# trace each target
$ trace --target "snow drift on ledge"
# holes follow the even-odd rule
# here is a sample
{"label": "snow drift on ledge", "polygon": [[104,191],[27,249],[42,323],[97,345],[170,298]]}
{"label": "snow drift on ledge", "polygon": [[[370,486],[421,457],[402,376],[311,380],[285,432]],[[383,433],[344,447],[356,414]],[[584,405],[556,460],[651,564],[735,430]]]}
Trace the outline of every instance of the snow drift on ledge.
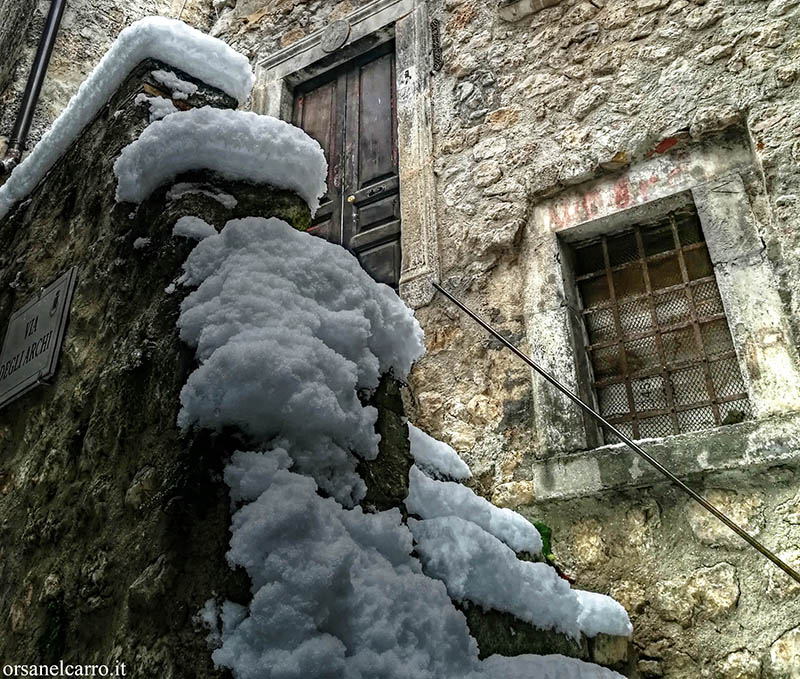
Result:
{"label": "snow drift on ledge", "polygon": [[321,146],[299,128],[278,119],[249,112],[203,107],[171,114],[150,124],[135,141],[123,149],[113,168],[118,181],[116,196],[117,201],[141,202],[156,188],[182,172],[195,169],[210,169],[231,180],[246,180],[296,192],[308,203],[313,215],[325,190],[327,166]]}
{"label": "snow drift on ledge", "polygon": [[592,638],[599,633],[618,636],[630,636],[632,628],[628,615],[622,606],[609,596],[575,590],[548,565],[518,559],[515,552],[541,553],[542,545],[541,537],[535,527],[521,515],[506,508],[498,508],[462,484],[432,480],[413,465],[409,477],[409,493],[405,503],[408,511],[424,520],[408,522],[426,573],[444,581],[450,595],[456,601],[467,601],[492,609],[507,612],[540,628],[555,629],[576,639],[582,634]]}
{"label": "snow drift on ledge", "polygon": [[366,487],[355,471],[357,460],[350,450],[368,460],[377,456],[376,410],[361,406],[356,389],[377,387],[380,375],[391,370],[402,380],[423,351],[422,332],[416,320],[389,286],[374,284],[351,254],[318,238],[299,232],[277,219],[248,218],[230,221],[218,235],[209,235],[198,244],[185,262],[182,283],[198,287],[183,302],[179,325],[182,339],[195,348],[202,365],[191,375],[181,394],[180,427],[198,426],[214,429],[233,424],[258,442],[279,440],[295,461],[296,469],[313,477],[318,485],[342,503],[350,506],[362,499]]}
{"label": "snow drift on ledge", "polygon": [[[213,629],[214,663],[231,669],[236,679],[516,679],[619,679],[619,675],[600,667],[560,656],[493,657],[481,662],[463,614],[454,607],[445,583],[425,573],[413,553],[414,539],[398,508],[369,514],[356,504],[364,495],[364,484],[354,469],[358,459],[376,457],[375,410],[361,405],[356,390],[375,387],[381,374],[390,370],[402,379],[423,352],[422,331],[411,313],[390,288],[373,282],[349,253],[275,219],[249,218],[229,221],[219,234],[210,234],[199,242],[184,265],[183,283],[197,288],[183,302],[179,323],[182,338],[196,349],[200,367],[191,375],[181,395],[180,425],[218,428],[232,424],[248,435],[255,450],[236,452],[224,473],[235,506],[229,562],[245,569],[251,579],[253,598],[248,605],[208,602],[201,616]],[[412,437],[415,452],[428,468],[466,473],[452,450],[421,433]],[[497,525],[507,514],[488,512],[486,526],[527,549],[536,546],[536,528],[523,528],[518,514],[508,526]],[[474,562],[464,563],[467,574],[486,558],[479,550],[489,537],[516,558],[511,550],[471,520],[465,510],[463,542],[474,533]],[[583,629],[581,603],[573,596],[564,612],[573,627]],[[483,505],[459,496],[458,501],[445,497],[442,507]],[[516,583],[503,581],[500,573],[492,582],[513,591]],[[444,496],[458,484],[441,483]]]}
{"label": "snow drift on ledge", "polygon": [[249,97],[255,78],[247,58],[235,51],[223,42],[207,35],[179,21],[162,17],[147,17],[124,29],[63,111],[27,157],[13,172],[6,183],[0,189],[0,220],[4,217],[13,205],[27,196],[42,179],[108,101],[133,68],[147,58],[157,59],[183,71],[212,86],[222,90],[242,103]]}
{"label": "snow drift on ledge", "polygon": [[462,481],[468,479],[472,476],[470,469],[454,449],[445,443],[437,440],[427,434],[409,422],[408,424],[410,447],[410,451],[417,467],[431,477],[436,479]]}

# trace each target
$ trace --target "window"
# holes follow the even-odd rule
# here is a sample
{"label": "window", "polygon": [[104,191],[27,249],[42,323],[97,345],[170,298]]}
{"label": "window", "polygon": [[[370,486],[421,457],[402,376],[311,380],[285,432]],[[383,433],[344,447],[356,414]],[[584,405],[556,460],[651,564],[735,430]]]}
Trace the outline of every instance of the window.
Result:
{"label": "window", "polygon": [[572,244],[575,280],[592,387],[601,414],[632,438],[660,437],[739,422],[751,416],[751,409],[706,243],[694,205],[690,204],[656,220],[638,223],[621,232]]}

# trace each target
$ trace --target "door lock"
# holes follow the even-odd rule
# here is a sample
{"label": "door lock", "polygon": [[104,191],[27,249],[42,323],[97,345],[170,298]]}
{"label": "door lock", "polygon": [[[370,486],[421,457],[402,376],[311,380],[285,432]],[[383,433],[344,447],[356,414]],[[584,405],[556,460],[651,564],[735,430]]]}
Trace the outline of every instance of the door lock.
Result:
{"label": "door lock", "polygon": [[354,203],[356,199],[355,195],[351,195],[347,197],[347,202],[352,204],[353,203]]}

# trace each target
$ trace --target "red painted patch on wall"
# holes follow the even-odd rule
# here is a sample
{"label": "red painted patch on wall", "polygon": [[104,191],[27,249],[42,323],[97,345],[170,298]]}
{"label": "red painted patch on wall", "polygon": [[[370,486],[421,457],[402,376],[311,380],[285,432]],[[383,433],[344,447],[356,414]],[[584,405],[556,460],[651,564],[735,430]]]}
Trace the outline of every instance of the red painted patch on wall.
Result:
{"label": "red painted patch on wall", "polygon": [[664,153],[679,143],[679,139],[675,137],[668,137],[663,140],[655,147],[654,152],[660,154]]}
{"label": "red painted patch on wall", "polygon": [[629,187],[629,183],[627,177],[622,177],[614,184],[614,193],[615,205],[620,208],[624,208],[631,204],[631,197]]}

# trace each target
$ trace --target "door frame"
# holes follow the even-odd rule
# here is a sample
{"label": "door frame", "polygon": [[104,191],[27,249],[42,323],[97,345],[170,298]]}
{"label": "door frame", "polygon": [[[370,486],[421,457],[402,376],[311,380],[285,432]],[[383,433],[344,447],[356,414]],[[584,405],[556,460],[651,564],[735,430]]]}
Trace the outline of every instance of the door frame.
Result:
{"label": "door frame", "polygon": [[[351,13],[335,24],[315,32],[284,49],[267,56],[256,64],[256,84],[253,92],[252,111],[290,121],[292,120],[293,91],[296,86],[356,58],[390,40],[395,40],[398,152],[401,218],[401,252],[400,295],[409,306],[417,308],[430,302],[434,292],[431,283],[440,281],[433,156],[431,91],[430,82],[432,73],[429,23],[426,0],[376,0]],[[328,31],[343,28],[350,33],[342,46],[331,52],[326,51]]]}

